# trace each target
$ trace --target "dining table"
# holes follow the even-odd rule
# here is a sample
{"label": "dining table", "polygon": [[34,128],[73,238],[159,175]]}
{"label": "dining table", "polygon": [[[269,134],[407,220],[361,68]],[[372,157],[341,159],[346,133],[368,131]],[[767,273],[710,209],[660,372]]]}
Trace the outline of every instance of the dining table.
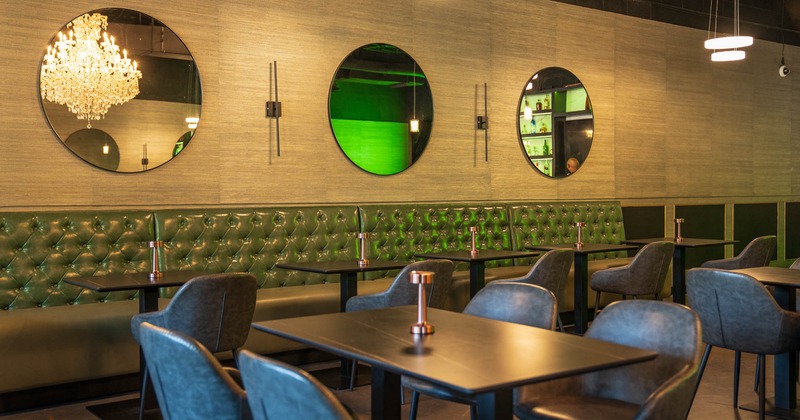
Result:
{"label": "dining table", "polygon": [[436,328],[434,334],[422,335],[410,333],[410,326],[416,322],[417,306],[400,306],[380,309],[329,314],[256,322],[251,325],[255,330],[298,342],[311,347],[372,365],[371,419],[399,419],[401,414],[400,387],[403,374],[476,398],[478,419],[511,419],[513,415],[513,389],[518,386],[651,360],[657,356],[655,352],[568,334],[432,308],[427,309],[427,321]]}
{"label": "dining table", "polygon": [[684,304],[686,303],[686,251],[690,248],[696,248],[725,245],[738,242],[734,240],[728,240],[697,238],[669,238],[665,237],[662,238],[629,239],[622,242],[626,244],[641,246],[654,242],[663,241],[671,242],[675,244],[673,255],[672,267],[673,271],[672,294],[673,302]]}
{"label": "dining table", "polygon": [[637,246],[625,244],[616,244],[584,243],[579,247],[573,243],[564,243],[566,244],[544,245],[536,245],[526,246],[526,249],[539,250],[547,251],[557,249],[571,249],[574,254],[574,270],[573,274],[574,290],[574,332],[577,334],[583,334],[587,330],[589,317],[588,308],[588,284],[589,280],[588,267],[589,255],[595,253],[615,252],[620,251],[637,249]]}
{"label": "dining table", "polygon": [[[790,352],[775,355],[773,366],[774,373],[773,377],[775,396],[767,399],[766,406],[766,414],[786,419],[800,419],[800,408],[797,401],[798,361],[798,352]],[[771,267],[767,266],[734,270],[732,271],[749,275],[764,284],[774,288],[773,295],[777,303],[785,310],[797,311],[796,296],[796,291],[800,286],[800,270],[781,267]],[[758,412],[758,401],[739,405],[745,410]]]}
{"label": "dining table", "polygon": [[[159,289],[167,287],[180,287],[193,278],[206,274],[200,271],[183,270],[162,272],[162,277],[151,280],[149,272],[125,273],[118,273],[93,276],[85,276],[64,278],[63,282],[97,292],[104,293],[135,290],[139,290],[139,313],[158,311]],[[134,410],[138,419],[139,398],[135,398],[86,407],[90,411],[101,418],[119,418]],[[145,410],[157,409],[157,401],[152,386],[143,384],[143,379],[146,366],[146,362],[143,351],[140,346],[139,357],[140,365],[139,374],[140,378],[139,383],[144,385],[142,391],[147,393]]]}
{"label": "dining table", "polygon": [[323,274],[340,274],[340,311],[344,312],[346,308],[346,302],[350,298],[357,295],[357,277],[359,272],[378,271],[384,270],[401,269],[410,263],[390,260],[369,260],[367,264],[360,264],[358,260],[352,259],[350,260],[326,261],[284,262],[274,265],[278,268]]}
{"label": "dining table", "polygon": [[470,275],[470,298],[474,297],[485,285],[485,265],[487,261],[509,259],[532,257],[539,256],[541,252],[527,251],[503,250],[484,249],[486,250],[478,250],[476,254],[468,250],[435,252],[427,253],[415,253],[414,258],[433,259],[446,259],[454,261],[465,262],[469,263]]}

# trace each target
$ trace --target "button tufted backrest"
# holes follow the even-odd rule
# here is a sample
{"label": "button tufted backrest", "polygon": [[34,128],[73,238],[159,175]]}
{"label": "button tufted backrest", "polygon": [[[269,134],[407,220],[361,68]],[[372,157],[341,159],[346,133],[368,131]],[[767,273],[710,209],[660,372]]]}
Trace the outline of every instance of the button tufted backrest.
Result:
{"label": "button tufted backrest", "polygon": [[[576,222],[585,222],[582,238],[584,243],[605,243],[618,244],[625,239],[622,210],[619,202],[582,202],[578,203],[524,203],[510,206],[510,215],[515,249],[522,249],[526,246],[535,245],[551,245],[563,243],[575,243],[577,239],[577,233]],[[589,254],[591,259],[615,258],[628,256],[624,250],[620,252],[600,253]]]}
{"label": "button tufted backrest", "polygon": [[[477,239],[479,249],[512,250],[511,236],[507,208],[501,205],[410,204],[412,205],[382,205],[360,206],[361,225],[364,232],[370,233],[369,243],[370,253],[369,258],[384,260],[411,261],[415,253],[445,251],[466,250],[471,246],[471,234],[468,228],[472,226],[478,226]],[[377,272],[365,273],[368,279],[395,275],[397,270],[390,272]],[[500,261],[488,261],[485,266],[513,265],[511,259]],[[460,263],[457,269],[463,270],[467,268],[465,263]]]}
{"label": "button tufted backrest", "polygon": [[136,299],[136,291],[105,293],[92,292],[62,282],[62,278],[71,277],[150,271],[149,251],[146,242],[154,239],[152,213],[148,211],[100,212],[33,212],[0,214],[0,310],[16,309]]}
{"label": "button tufted backrest", "polygon": [[155,212],[155,225],[158,238],[166,243],[163,250],[162,270],[201,270],[209,273],[232,272],[248,272],[256,276],[260,288],[265,288],[334,282],[338,281],[338,275],[329,276],[274,268],[275,264],[285,262],[344,260],[357,258],[357,240],[356,235],[359,230],[358,210],[356,206],[328,207],[285,207],[281,208],[160,210]]}

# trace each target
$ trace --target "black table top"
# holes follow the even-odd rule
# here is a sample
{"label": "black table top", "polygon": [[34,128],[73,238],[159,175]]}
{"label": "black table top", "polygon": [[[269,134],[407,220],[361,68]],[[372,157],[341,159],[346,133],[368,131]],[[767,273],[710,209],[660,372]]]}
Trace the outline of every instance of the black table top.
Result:
{"label": "black table top", "polygon": [[370,260],[368,265],[362,267],[358,265],[358,260],[345,260],[343,261],[320,261],[281,263],[275,265],[279,268],[318,273],[327,274],[333,274],[353,272],[361,272],[403,268],[411,262],[405,262],[381,260]]}
{"label": "black table top", "polygon": [[416,320],[416,306],[406,306],[382,309],[330,314],[257,322],[252,324],[255,329],[282,337],[351,359],[356,359],[392,372],[425,380],[469,394],[474,394],[639,362],[655,358],[657,353],[567,334],[431,308],[428,311],[428,320],[435,328],[435,334],[424,336],[410,335],[409,328]]}
{"label": "black table top", "polygon": [[783,267],[770,267],[761,267],[733,270],[732,271],[746,274],[767,285],[800,288],[800,270]]}
{"label": "black table top", "polygon": [[169,271],[163,272],[163,277],[159,279],[151,281],[148,276],[149,273],[135,273],[113,274],[85,277],[64,278],[63,281],[70,284],[99,292],[108,292],[129,290],[158,288],[167,287],[180,286],[193,278],[206,274],[206,272],[183,270],[181,271]]}
{"label": "black table top", "polygon": [[669,238],[666,237],[662,238],[631,239],[623,241],[623,243],[630,244],[645,245],[653,242],[664,241],[673,242],[676,247],[681,247],[690,248],[732,244],[738,242],[734,240],[705,239],[701,238],[687,238],[685,237],[678,241],[674,238]]}
{"label": "black table top", "polygon": [[541,245],[526,246],[526,249],[541,250],[572,249],[575,253],[586,254],[603,252],[607,252],[638,249],[635,245],[615,244],[608,244],[586,243],[580,249],[576,247],[574,243],[570,243],[569,244]]}
{"label": "black table top", "polygon": [[488,249],[490,250],[479,250],[478,255],[472,256],[468,250],[436,252],[432,253],[416,253],[413,257],[432,259],[447,259],[455,261],[469,262],[474,261],[487,261],[501,259],[515,258],[532,257],[540,255],[540,252],[532,251],[497,250]]}

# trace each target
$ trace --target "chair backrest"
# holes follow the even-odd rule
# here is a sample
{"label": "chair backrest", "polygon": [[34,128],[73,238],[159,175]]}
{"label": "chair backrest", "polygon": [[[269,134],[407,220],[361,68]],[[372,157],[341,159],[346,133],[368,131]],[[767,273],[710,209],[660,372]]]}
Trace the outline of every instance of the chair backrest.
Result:
{"label": "chair backrest", "polygon": [[[700,322],[696,314],[685,306],[670,302],[643,300],[616,301],[607,306],[592,323],[585,336],[596,339],[659,352],[655,360],[587,374],[581,377],[582,394],[625,401],[641,406],[640,413],[659,413],[651,416],[647,415],[636,418],[685,418],[690,408],[699,364],[701,339]],[[666,384],[671,388],[670,392],[662,392]]]}
{"label": "chair backrest", "polygon": [[454,263],[449,260],[425,260],[412,263],[408,265],[398,273],[393,282],[386,291],[386,303],[388,307],[417,304],[418,295],[418,286],[414,285],[409,282],[409,275],[411,271],[429,271],[434,273],[433,283],[427,287],[428,297],[427,303],[429,307],[440,309],[444,309],[452,281],[452,277],[454,269]]}
{"label": "chair backrest", "polygon": [[517,282],[496,281],[488,284],[476,294],[465,308],[463,313],[501,321],[512,322],[540,328],[553,330],[556,324],[557,314],[557,300],[553,292],[540,286]]}
{"label": "chair backrest", "polygon": [[334,396],[332,392],[307,372],[284,363],[257,355],[247,350],[239,352],[239,364],[244,384],[248,394],[248,402],[254,420],[281,419],[352,419],[356,417]]}
{"label": "chair backrest", "polygon": [[237,349],[245,343],[250,330],[255,308],[257,286],[255,277],[251,274],[243,273],[222,273],[205,275],[191,279],[177,292],[165,309],[157,313],[147,313],[134,316],[132,320],[132,329],[134,336],[138,337],[138,325],[143,321],[174,331],[182,333],[192,337],[213,353]]}
{"label": "chair backrest", "polygon": [[763,284],[749,275],[718,269],[696,268],[689,271],[687,277],[687,289],[690,305],[699,314],[703,328],[703,340],[709,345],[751,353],[775,354],[789,348],[792,343],[798,340],[797,326],[791,335],[792,328],[787,328],[787,321],[799,316],[795,314],[789,314],[781,308]]}
{"label": "chair backrest", "polygon": [[628,279],[632,291],[630,294],[636,295],[640,294],[659,293],[663,288],[672,258],[675,246],[673,242],[659,241],[647,244],[637,253],[629,265],[630,271]]}
{"label": "chair backrest", "polygon": [[209,351],[191,337],[146,323],[141,324],[140,340],[162,415],[166,419],[198,419],[202,418],[227,419],[240,419],[248,411],[245,391],[238,386]]}
{"label": "chair backrest", "polygon": [[710,268],[728,269],[728,270],[767,266],[771,260],[775,252],[777,245],[777,238],[773,235],[755,237],[736,257],[732,258],[708,261],[702,264],[701,267]]}
{"label": "chair backrest", "polygon": [[553,292],[558,297],[563,295],[566,284],[573,261],[573,252],[569,249],[558,249],[549,251],[540,257],[531,269],[525,276],[514,279],[506,280],[510,282],[518,282],[531,284],[541,286]]}

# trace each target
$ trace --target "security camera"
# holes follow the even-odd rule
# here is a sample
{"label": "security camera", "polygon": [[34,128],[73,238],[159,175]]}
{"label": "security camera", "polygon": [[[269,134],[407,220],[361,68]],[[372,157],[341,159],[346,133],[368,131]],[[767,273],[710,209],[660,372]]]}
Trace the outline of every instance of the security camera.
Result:
{"label": "security camera", "polygon": [[786,77],[790,73],[790,69],[785,65],[781,65],[778,71],[780,76],[782,77]]}

